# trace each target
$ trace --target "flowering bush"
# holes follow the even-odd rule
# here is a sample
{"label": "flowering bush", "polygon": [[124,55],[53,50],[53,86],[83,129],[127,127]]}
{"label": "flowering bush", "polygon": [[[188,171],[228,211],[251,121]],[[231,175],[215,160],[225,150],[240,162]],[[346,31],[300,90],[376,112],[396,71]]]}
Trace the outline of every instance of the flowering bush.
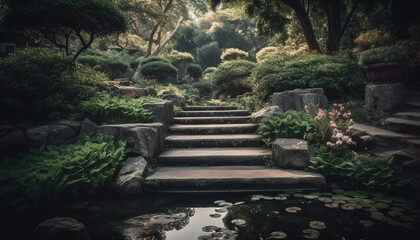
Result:
{"label": "flowering bush", "polygon": [[307,114],[314,117],[313,125],[314,123],[314,132],[306,134],[307,139],[315,143],[321,145],[325,144],[330,147],[335,147],[355,144],[351,137],[352,133],[352,129],[354,122],[352,118],[350,118],[351,112],[345,110],[344,104],[335,104],[326,112],[319,108],[317,112],[312,112],[311,114],[311,109],[307,106],[305,106],[305,110]]}

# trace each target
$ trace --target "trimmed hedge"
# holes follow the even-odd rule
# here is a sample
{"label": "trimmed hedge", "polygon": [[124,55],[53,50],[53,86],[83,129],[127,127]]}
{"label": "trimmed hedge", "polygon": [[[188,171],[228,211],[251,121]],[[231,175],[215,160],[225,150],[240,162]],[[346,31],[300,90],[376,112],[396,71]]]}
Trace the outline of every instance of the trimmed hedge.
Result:
{"label": "trimmed hedge", "polygon": [[175,83],[177,78],[178,70],[177,68],[176,68],[167,61],[151,60],[153,61],[146,61],[146,64],[143,60],[140,68],[141,74],[147,78],[157,79],[158,83]]}
{"label": "trimmed hedge", "polygon": [[189,64],[187,68],[187,71],[189,75],[195,79],[199,79],[202,75],[202,70],[200,65],[198,64]]}
{"label": "trimmed hedge", "polygon": [[328,99],[341,99],[350,97],[358,99],[363,98],[365,85],[363,72],[357,64],[347,57],[342,55],[300,54],[302,55],[284,55],[268,59],[258,64],[254,71],[252,77],[256,87],[257,93],[261,98],[266,99],[275,92],[279,92],[299,88],[313,88],[320,87],[324,89]]}
{"label": "trimmed hedge", "polygon": [[213,77],[213,81],[220,93],[224,93],[228,95],[233,95],[233,96],[247,92],[252,91],[252,85],[250,77],[254,68],[255,68],[256,64],[252,62],[245,60],[233,60],[224,63],[220,65],[214,73]]}

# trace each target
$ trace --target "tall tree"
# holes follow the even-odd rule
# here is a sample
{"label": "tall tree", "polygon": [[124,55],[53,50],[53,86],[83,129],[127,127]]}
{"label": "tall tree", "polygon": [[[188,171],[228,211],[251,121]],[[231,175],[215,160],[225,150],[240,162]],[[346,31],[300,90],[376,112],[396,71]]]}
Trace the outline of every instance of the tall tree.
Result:
{"label": "tall tree", "polygon": [[14,30],[37,36],[46,38],[56,45],[64,50],[67,56],[71,55],[70,47],[71,41],[77,41],[82,45],[76,52],[73,59],[77,59],[81,52],[89,48],[96,37],[125,31],[126,27],[126,20],[123,13],[119,9],[111,0],[75,0],[71,1],[65,0],[15,0],[10,2],[6,13],[5,20],[6,27],[10,30]]}
{"label": "tall tree", "polygon": [[328,27],[327,50],[330,52],[334,52],[339,50],[339,45],[342,37],[358,5],[369,0],[277,0],[279,1],[271,0],[211,0],[212,7],[215,8],[221,3],[234,4],[234,5],[239,4],[245,5],[249,15],[258,17],[259,25],[259,30],[276,29],[283,28],[285,23],[284,8],[288,8],[292,10],[297,17],[302,28],[305,38],[310,50],[321,51],[314,31],[310,13],[313,8],[321,9],[327,19]]}

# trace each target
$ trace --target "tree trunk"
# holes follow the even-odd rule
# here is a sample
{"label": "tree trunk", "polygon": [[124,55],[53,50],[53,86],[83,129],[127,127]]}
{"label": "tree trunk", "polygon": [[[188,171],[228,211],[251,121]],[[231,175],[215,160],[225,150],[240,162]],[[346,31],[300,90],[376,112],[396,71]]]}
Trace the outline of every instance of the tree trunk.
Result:
{"label": "tree trunk", "polygon": [[184,19],[182,15],[179,19],[177,24],[175,28],[163,42],[158,44],[155,48],[151,54],[152,55],[157,55],[163,48],[176,34],[180,28]]}
{"label": "tree trunk", "polygon": [[330,53],[334,52],[338,52],[342,34],[341,25],[341,7],[342,5],[340,0],[332,0],[328,1],[327,11],[326,13],[328,17],[328,32],[327,47],[327,51]]}
{"label": "tree trunk", "polygon": [[304,8],[300,6],[291,6],[294,10],[296,14],[303,29],[305,38],[307,43],[310,50],[315,50],[319,52],[321,51],[317,40],[314,33],[312,24],[311,23],[308,15]]}

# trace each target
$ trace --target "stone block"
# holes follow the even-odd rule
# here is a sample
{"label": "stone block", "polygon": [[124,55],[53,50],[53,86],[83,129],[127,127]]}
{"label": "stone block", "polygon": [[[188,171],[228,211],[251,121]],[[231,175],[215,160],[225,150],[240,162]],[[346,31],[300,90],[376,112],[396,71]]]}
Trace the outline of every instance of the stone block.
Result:
{"label": "stone block", "polygon": [[88,240],[90,239],[84,225],[76,220],[72,218],[60,217],[54,217],[43,222],[38,225],[35,230],[35,240],[51,240],[55,239],[66,240]]}
{"label": "stone block", "polygon": [[163,123],[167,128],[172,123],[174,115],[173,114],[173,102],[169,101],[164,101],[160,102],[151,102],[145,103],[142,105],[144,108],[149,110],[153,112],[153,122],[159,122]]}
{"label": "stone block", "polygon": [[312,153],[311,149],[307,141],[300,139],[277,138],[272,145],[272,154],[273,160],[277,162],[280,168],[287,169],[305,169],[309,165],[309,161],[311,157]]}
{"label": "stone block", "polygon": [[266,117],[271,117],[275,112],[280,111],[280,108],[277,106],[269,106],[271,107],[266,107],[257,112],[253,113],[251,116],[251,120],[254,124],[255,123],[261,122],[262,119]]}
{"label": "stone block", "polygon": [[365,89],[365,104],[366,116],[367,120],[377,120],[385,118],[390,116],[394,113],[401,109],[405,102],[405,89],[403,83],[389,83],[385,84],[368,84]]}
{"label": "stone block", "polygon": [[91,121],[87,118],[86,118],[82,121],[81,125],[80,134],[81,136],[88,135],[94,135],[96,132],[98,125],[95,123]]}
{"label": "stone block", "polygon": [[304,110],[305,105],[311,106],[313,105],[317,105],[321,108],[327,107],[328,101],[327,97],[326,97],[322,88],[310,88],[306,89],[297,89],[281,92],[277,92],[273,94],[273,105],[279,106],[279,108],[283,111],[291,110],[302,111]]}
{"label": "stone block", "polygon": [[186,99],[183,97],[171,94],[165,94],[159,97],[163,99],[164,100],[173,101],[174,105],[182,107],[186,106]]}
{"label": "stone block", "polygon": [[126,196],[128,195],[142,193],[142,181],[143,175],[148,163],[142,156],[136,157],[128,158],[122,166],[117,176],[116,181],[116,190],[120,196]]}

